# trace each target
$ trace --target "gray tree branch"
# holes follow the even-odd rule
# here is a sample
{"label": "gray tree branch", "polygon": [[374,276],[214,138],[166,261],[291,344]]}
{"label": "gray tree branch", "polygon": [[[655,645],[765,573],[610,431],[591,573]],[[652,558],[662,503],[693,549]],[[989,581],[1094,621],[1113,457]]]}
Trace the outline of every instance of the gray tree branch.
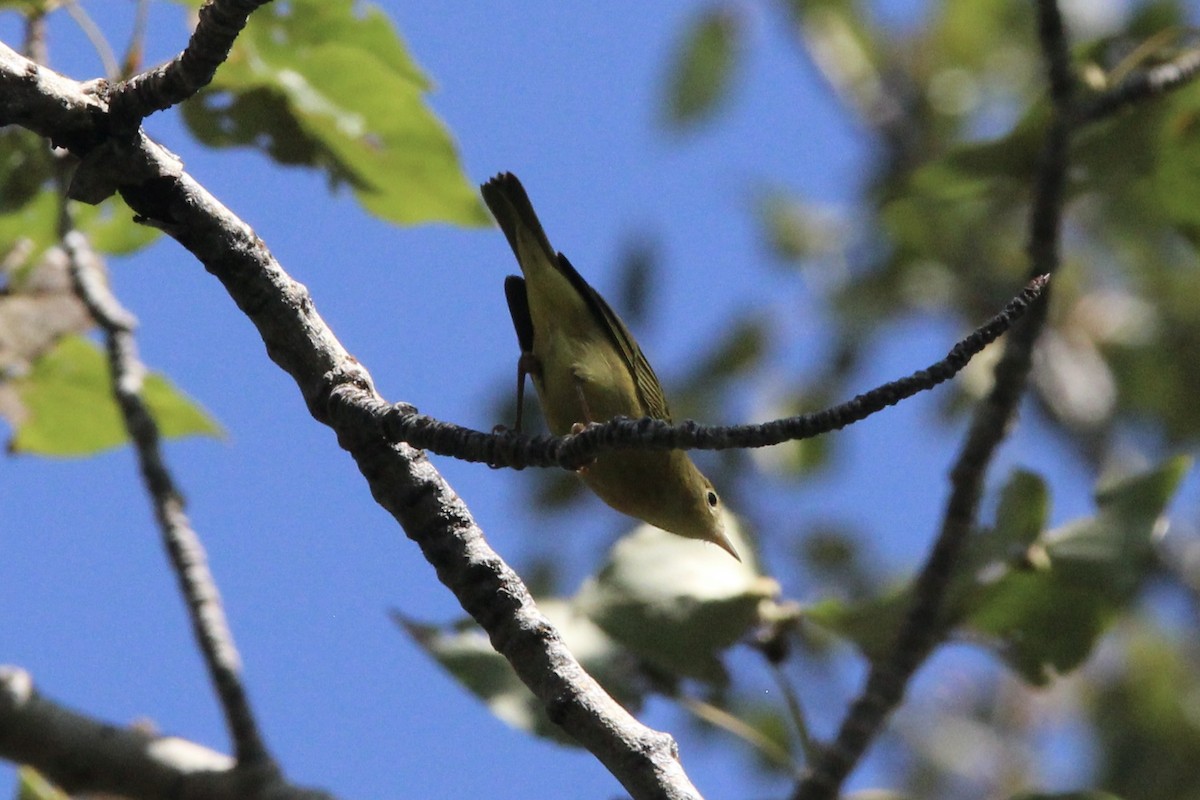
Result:
{"label": "gray tree branch", "polygon": [[492,643],[544,705],[550,718],[593,753],[635,798],[699,798],[679,761],[673,738],[643,726],[605,692],[578,663],[536,605],[522,581],[487,544],[464,503],[418,449],[386,443],[377,425],[358,425],[365,415],[333,413],[338,409],[363,408],[368,418],[389,405],[375,392],[369,372],[343,348],[316,310],[307,289],[291,279],[252,230],[185,173],[175,157],[140,133],[116,144],[107,138],[104,101],[78,84],[26,60],[0,43],[0,125],[17,123],[46,137],[83,159],[83,166],[100,170],[96,153],[103,153],[102,172],[144,222],[163,229],[200,260],[257,328],[272,360],[294,378],[313,418],[332,428],[367,480],[374,497],[398,521],[466,611],[486,630]]}

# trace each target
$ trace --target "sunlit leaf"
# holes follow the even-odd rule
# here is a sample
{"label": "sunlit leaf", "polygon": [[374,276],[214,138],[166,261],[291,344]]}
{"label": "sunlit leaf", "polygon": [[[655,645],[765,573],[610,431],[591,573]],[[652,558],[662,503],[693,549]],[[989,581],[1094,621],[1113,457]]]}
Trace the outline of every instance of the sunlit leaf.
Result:
{"label": "sunlit leaf", "polygon": [[16,247],[22,255],[18,262],[10,264],[14,274],[10,278],[18,281],[48,248],[56,244],[59,240],[58,229],[60,201],[55,192],[47,189],[30,198],[18,208],[0,215],[0,257],[8,256]]}
{"label": "sunlit leaf", "polygon": [[[48,249],[60,243],[60,212],[62,199],[55,189],[47,188],[28,198],[24,204],[0,214],[0,257],[4,257],[18,247],[23,257],[10,264],[13,281],[19,282]],[[160,234],[157,229],[133,222],[133,211],[116,195],[95,206],[78,203],[70,203],[74,227],[87,235],[92,247],[98,252],[113,255],[125,255],[136,251],[156,240]]]}
{"label": "sunlit leaf", "polygon": [[48,780],[38,771],[28,766],[21,766],[18,770],[18,783],[16,800],[70,800],[70,796]]}
{"label": "sunlit leaf", "polygon": [[715,545],[673,535],[645,524],[617,542],[600,572],[582,587],[574,600],[578,608],[618,642],[669,674],[720,683],[726,679],[719,654],[747,634],[761,618],[761,605],[777,596],[780,588],[774,580],[759,575],[754,565],[752,551],[731,516],[727,515],[726,530],[743,560],[740,564]]}
{"label": "sunlit leaf", "polygon": [[[83,337],[71,336],[61,340],[56,347],[37,360],[29,373],[13,382],[21,407],[14,423],[14,435],[9,445],[9,451],[51,456],[86,456],[124,444],[128,439],[120,411],[112,395],[107,361],[97,347]],[[219,436],[222,430],[206,412],[176,389],[162,376],[150,373],[145,380],[143,396],[163,435],[172,438],[195,435]]]}
{"label": "sunlit leaf", "polygon": [[289,3],[268,5],[254,14],[209,88],[182,108],[192,132],[212,146],[253,145],[281,163],[311,166],[324,170],[333,184],[348,184],[367,211],[385,219],[406,224],[440,221],[479,226],[489,222],[476,191],[463,175],[456,149],[443,123],[430,110],[423,99],[430,86],[385,15],[377,7],[346,1],[295,0]]}
{"label": "sunlit leaf", "polygon": [[825,258],[838,255],[848,244],[849,232],[847,223],[837,211],[830,207],[817,206],[779,190],[771,190],[758,200],[756,209],[773,255],[786,262],[800,262],[816,258]]}

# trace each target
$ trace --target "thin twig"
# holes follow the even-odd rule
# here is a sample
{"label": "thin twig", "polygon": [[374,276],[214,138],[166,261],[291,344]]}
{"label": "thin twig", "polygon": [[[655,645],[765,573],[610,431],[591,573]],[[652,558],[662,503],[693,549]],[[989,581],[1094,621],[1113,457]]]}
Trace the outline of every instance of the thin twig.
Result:
{"label": "thin twig", "polygon": [[48,52],[46,42],[46,21],[44,12],[34,11],[26,18],[22,50],[26,57],[36,63],[43,64],[48,63]]}
{"label": "thin twig", "polygon": [[217,69],[227,58],[234,42],[252,13],[270,0],[212,0],[200,8],[196,28],[182,53],[167,63],[142,73],[113,88],[108,98],[115,129],[130,133],[136,130],[142,119],[155,112],[166,109],[191,97],[211,81]]}
{"label": "thin twig", "polygon": [[140,68],[145,48],[145,38],[149,13],[149,0],[136,0],[134,21],[125,55],[122,60],[120,79],[126,79],[130,77]]}
{"label": "thin twig", "polygon": [[746,742],[757,750],[764,756],[779,765],[789,767],[796,775],[800,771],[792,756],[783,747],[740,718],[725,710],[700,699],[683,695],[677,698],[682,707],[699,719],[719,728]]}
{"label": "thin twig", "polygon": [[818,747],[812,735],[808,725],[807,719],[797,693],[780,665],[774,661],[768,659],[768,663],[776,683],[784,697],[789,714],[796,731],[801,749],[805,757],[805,763],[812,763],[818,756]]}
{"label": "thin twig", "polygon": [[713,450],[764,447],[813,437],[848,426],[920,392],[934,387],[956,375],[976,354],[1006,331],[1039,298],[1047,283],[1045,276],[1036,278],[996,316],[954,346],[945,358],[922,370],[859,395],[845,403],[817,412],[756,424],[732,426],[705,426],[689,421],[677,425],[651,418],[637,420],[618,418],[603,424],[592,424],[580,433],[561,437],[523,435],[510,431],[484,432],[458,426],[416,413],[413,407],[404,403],[391,408],[379,421],[388,439],[464,460],[514,468],[555,467],[574,470],[590,462],[599,453],[624,447],[655,449]]}
{"label": "thin twig", "polygon": [[99,27],[77,0],[67,0],[64,5],[68,13],[80,28],[91,43],[101,61],[105,76],[110,80],[118,80],[120,73],[120,68],[113,50],[110,44]]}
{"label": "thin twig", "polygon": [[241,678],[241,661],[225,615],[216,583],[209,569],[204,547],[185,514],[184,503],[162,456],[159,429],[142,396],[145,368],[139,358],[134,333],[136,318],[123,307],[109,289],[100,256],[92,250],[84,234],[73,228],[64,198],[60,223],[60,232],[75,292],[104,334],[113,392],[135,450],[169,558],[188,610],[192,628],[222,708],[240,767],[276,770],[261,736]]}
{"label": "thin twig", "polygon": [[[901,699],[912,675],[946,633],[939,619],[943,597],[970,531],[974,528],[987,467],[1015,417],[1030,367],[1033,346],[1044,324],[1047,304],[1044,295],[1013,333],[996,370],[993,391],[979,407],[951,475],[952,488],[938,538],[915,582],[913,602],[889,657],[872,664],[863,691],[853,703],[833,743],[825,749],[798,786],[793,800],[822,800],[836,796],[841,786]],[[1043,150],[1030,215],[1029,255],[1032,275],[1052,275],[1056,270],[1071,121],[1073,89],[1066,34],[1056,1],[1037,0],[1039,38],[1047,66],[1054,114]]]}

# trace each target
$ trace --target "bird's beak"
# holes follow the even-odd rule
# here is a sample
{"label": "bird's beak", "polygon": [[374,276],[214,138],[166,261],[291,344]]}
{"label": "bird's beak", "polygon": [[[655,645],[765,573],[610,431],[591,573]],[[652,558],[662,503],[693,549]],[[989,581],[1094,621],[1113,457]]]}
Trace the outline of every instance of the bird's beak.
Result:
{"label": "bird's beak", "polygon": [[719,530],[714,532],[714,537],[711,541],[718,546],[727,552],[736,560],[740,563],[742,560],[738,554],[724,530]]}

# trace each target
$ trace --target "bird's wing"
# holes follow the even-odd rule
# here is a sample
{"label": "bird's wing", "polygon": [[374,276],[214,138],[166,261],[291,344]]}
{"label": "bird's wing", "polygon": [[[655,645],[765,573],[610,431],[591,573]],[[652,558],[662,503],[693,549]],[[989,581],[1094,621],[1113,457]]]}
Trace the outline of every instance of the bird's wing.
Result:
{"label": "bird's wing", "polygon": [[616,313],[596,290],[591,287],[573,267],[565,256],[559,253],[557,262],[560,270],[581,293],[589,309],[608,333],[612,342],[633,376],[637,393],[647,416],[671,421],[670,414],[660,381],[631,333]]}

